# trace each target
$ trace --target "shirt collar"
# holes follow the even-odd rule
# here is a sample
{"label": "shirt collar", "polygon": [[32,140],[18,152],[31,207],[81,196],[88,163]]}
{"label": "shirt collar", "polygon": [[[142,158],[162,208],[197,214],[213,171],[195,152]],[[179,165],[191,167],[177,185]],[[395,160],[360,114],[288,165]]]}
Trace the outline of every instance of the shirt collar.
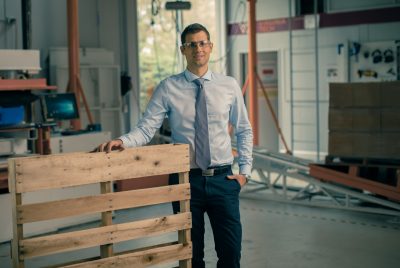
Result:
{"label": "shirt collar", "polygon": [[[187,81],[192,82],[201,77],[199,77],[191,72],[187,69],[185,69],[184,74]],[[212,72],[209,68],[208,71],[200,78],[204,78],[206,80],[211,80],[212,78]]]}

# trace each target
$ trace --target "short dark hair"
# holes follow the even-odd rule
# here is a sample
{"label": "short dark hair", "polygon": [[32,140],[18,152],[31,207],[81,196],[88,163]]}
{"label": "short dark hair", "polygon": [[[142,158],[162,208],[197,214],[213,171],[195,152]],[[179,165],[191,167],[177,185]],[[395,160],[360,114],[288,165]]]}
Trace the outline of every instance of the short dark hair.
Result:
{"label": "short dark hair", "polygon": [[209,39],[210,41],[210,35],[207,29],[202,25],[198,23],[194,23],[187,26],[181,34],[181,43],[184,44],[186,40],[186,36],[189,34],[194,34],[203,31],[206,33],[208,41]]}

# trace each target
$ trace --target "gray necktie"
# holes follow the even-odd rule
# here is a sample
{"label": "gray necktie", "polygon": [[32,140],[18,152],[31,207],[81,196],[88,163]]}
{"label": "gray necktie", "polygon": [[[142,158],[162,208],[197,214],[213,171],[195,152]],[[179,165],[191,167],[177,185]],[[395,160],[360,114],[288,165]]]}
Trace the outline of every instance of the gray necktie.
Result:
{"label": "gray necktie", "polygon": [[205,92],[203,84],[204,84],[204,78],[200,78],[193,81],[198,87],[195,106],[196,110],[195,121],[194,125],[195,131],[195,162],[202,170],[206,170],[209,166],[211,162],[210,150],[209,141],[208,124],[207,109]]}

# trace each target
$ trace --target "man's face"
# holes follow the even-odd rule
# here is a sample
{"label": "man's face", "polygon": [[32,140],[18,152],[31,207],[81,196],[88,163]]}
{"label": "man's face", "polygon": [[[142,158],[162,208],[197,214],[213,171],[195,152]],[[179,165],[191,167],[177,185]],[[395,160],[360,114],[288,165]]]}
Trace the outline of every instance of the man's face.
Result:
{"label": "man's face", "polygon": [[195,69],[207,66],[212,50],[213,44],[207,39],[207,35],[205,32],[201,31],[196,33],[186,35],[186,39],[184,44],[180,47],[182,54],[186,57],[188,68],[191,69]]}

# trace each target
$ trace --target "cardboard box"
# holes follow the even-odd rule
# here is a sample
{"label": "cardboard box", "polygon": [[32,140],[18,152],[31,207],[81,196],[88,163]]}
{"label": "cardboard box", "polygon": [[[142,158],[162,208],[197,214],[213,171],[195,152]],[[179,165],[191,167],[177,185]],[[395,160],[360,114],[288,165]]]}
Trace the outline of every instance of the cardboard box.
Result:
{"label": "cardboard box", "polygon": [[329,154],[331,155],[343,157],[364,157],[371,158],[394,159],[400,159],[400,132],[380,133],[382,132],[359,132],[337,131],[329,132]]}
{"label": "cardboard box", "polygon": [[400,81],[393,81],[391,82],[349,83],[330,83],[330,89],[329,128],[329,143],[328,154],[335,156],[381,158],[391,159],[393,158],[400,159]]}
{"label": "cardboard box", "polygon": [[400,107],[400,81],[390,81],[386,82],[379,82],[357,83],[329,83],[330,97],[330,107],[353,107],[351,108],[362,107]]}
{"label": "cardboard box", "polygon": [[357,85],[352,87],[351,89],[353,94],[352,95],[352,107],[380,107],[381,105],[380,101],[381,97],[381,94],[380,87],[379,83],[357,83]]}
{"label": "cardboard box", "polygon": [[329,98],[329,107],[331,108],[336,107],[334,108],[345,107],[353,107],[353,103],[352,84],[346,83],[330,83],[329,86],[330,95]]}
{"label": "cardboard box", "polygon": [[381,87],[381,93],[382,91],[381,98],[381,107],[394,108],[400,108],[400,81],[394,81],[392,82],[385,82],[379,83]]}
{"label": "cardboard box", "polygon": [[385,108],[381,109],[381,128],[382,132],[391,131],[400,131],[400,108],[388,108],[384,109]]}
{"label": "cardboard box", "polygon": [[328,124],[329,130],[334,130],[365,131],[380,131],[381,127],[381,109],[377,108],[368,108],[370,109],[362,108],[331,108],[329,111],[329,120]]}

